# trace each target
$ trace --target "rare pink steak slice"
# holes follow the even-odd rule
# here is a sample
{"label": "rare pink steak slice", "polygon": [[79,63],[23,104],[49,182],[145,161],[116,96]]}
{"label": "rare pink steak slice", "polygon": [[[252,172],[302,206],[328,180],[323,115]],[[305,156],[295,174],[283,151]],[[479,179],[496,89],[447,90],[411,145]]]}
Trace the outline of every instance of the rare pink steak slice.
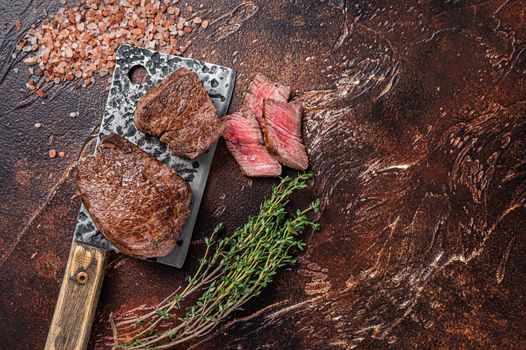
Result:
{"label": "rare pink steak slice", "polygon": [[249,91],[245,98],[245,106],[252,110],[261,127],[263,124],[263,108],[265,99],[273,99],[277,101],[287,102],[290,94],[290,87],[282,84],[273,82],[263,75],[258,73],[254,78],[250,85]]}
{"label": "rare pink steak slice", "polygon": [[257,122],[252,112],[248,110],[244,110],[222,118],[225,127],[224,136],[228,148],[245,175],[251,177],[275,177],[281,174],[282,168],[279,162],[273,157],[270,154],[264,145],[262,135]]}
{"label": "rare pink steak slice", "polygon": [[305,170],[308,166],[308,159],[305,147],[302,142],[301,135],[301,128],[302,106],[296,102],[287,103],[270,99],[266,99],[264,105],[264,118],[263,131],[265,144],[272,155],[276,157],[281,164],[294,169]]}

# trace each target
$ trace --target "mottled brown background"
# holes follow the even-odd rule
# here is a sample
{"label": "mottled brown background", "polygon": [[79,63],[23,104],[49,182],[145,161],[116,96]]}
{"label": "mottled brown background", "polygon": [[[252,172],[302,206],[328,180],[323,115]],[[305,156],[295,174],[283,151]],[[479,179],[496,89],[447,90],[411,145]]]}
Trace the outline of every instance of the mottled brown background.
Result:
{"label": "mottled brown background", "polygon": [[[316,193],[323,202],[322,231],[305,236],[309,246],[297,267],[281,271],[277,281],[226,325],[195,348],[204,349],[364,349],[368,348],[473,349],[526,349],[525,263],[526,143],[526,9],[525,1],[289,1],[247,2],[222,0],[202,1],[214,22],[205,33],[197,34],[189,51],[194,57],[237,68],[238,78],[233,107],[238,106],[249,79],[258,71],[291,84],[295,98],[305,102],[304,133],[315,178],[313,193],[295,198],[299,203]],[[98,126],[105,103],[107,79],[100,79],[90,88],[71,91],[69,86],[50,89],[46,101],[26,95],[23,56],[12,56],[14,44],[22,34],[15,30],[15,18],[22,19],[23,29],[41,19],[44,7],[52,14],[58,5],[43,0],[3,1],[0,5],[1,54],[0,83],[0,349],[38,349],[43,347],[65,264],[79,204],[71,175],[76,161]],[[214,162],[186,266],[182,271],[114,255],[105,280],[90,348],[109,349],[109,314],[160,300],[182,283],[202,248],[201,238],[220,220],[232,229],[256,209],[273,181],[244,179],[221,140]],[[48,159],[49,148],[66,151],[65,159]],[[44,125],[39,129],[32,127],[37,120]],[[75,119],[68,115],[73,111],[81,112]]]}

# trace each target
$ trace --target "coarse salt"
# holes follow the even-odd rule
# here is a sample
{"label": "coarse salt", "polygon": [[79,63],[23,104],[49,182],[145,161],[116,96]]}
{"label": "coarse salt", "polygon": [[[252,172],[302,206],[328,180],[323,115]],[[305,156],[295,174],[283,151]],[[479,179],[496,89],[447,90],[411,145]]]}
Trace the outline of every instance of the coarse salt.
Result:
{"label": "coarse salt", "polygon": [[[41,81],[58,83],[75,79],[83,80],[74,84],[75,87],[88,86],[94,82],[93,78],[95,74],[102,76],[110,75],[115,63],[115,51],[124,42],[134,45],[151,49],[156,49],[168,54],[182,54],[192,41],[186,40],[184,47],[179,47],[177,37],[183,37],[194,31],[196,25],[206,29],[208,21],[198,17],[192,18],[193,7],[187,6],[183,11],[178,7],[156,0],[147,1],[127,0],[107,0],[103,2],[92,0],[81,0],[75,7],[69,7],[65,3],[54,16],[43,20],[40,27],[31,26],[16,46],[16,50],[32,54],[24,59],[24,63],[29,66],[38,66],[38,70],[32,72],[32,76],[37,76],[38,85],[42,86]],[[29,90],[37,90],[37,95],[45,98],[46,92],[37,88],[32,78],[26,85]],[[172,5],[179,1],[171,1]]]}

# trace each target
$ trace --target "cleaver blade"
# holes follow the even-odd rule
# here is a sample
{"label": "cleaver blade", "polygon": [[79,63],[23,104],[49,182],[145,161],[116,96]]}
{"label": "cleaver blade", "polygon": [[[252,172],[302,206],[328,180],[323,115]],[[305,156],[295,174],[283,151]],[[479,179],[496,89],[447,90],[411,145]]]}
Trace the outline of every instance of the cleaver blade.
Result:
{"label": "cleaver blade", "polygon": [[[172,252],[164,257],[150,260],[179,268],[183,266],[189,247],[199,208],[216,147],[216,143],[212,145],[209,150],[194,160],[182,159],[171,154],[166,145],[162,143],[155,137],[143,133],[136,129],[133,117],[138,100],[152,87],[178,68],[183,67],[197,73],[217,110],[218,115],[222,116],[227,112],[235,82],[235,71],[229,68],[197,60],[177,56],[173,56],[125,44],[120,46],[116,53],[116,64],[109,93],[98,137],[97,144],[106,136],[112,133],[120,134],[160,161],[175,169],[190,185],[192,192],[191,210],[176,246]],[[119,251],[96,228],[86,209],[82,204],[80,209],[74,234],[74,241],[94,246],[108,250]],[[148,73],[144,82],[140,84],[133,83],[130,79],[130,72],[138,66],[144,67]]]}

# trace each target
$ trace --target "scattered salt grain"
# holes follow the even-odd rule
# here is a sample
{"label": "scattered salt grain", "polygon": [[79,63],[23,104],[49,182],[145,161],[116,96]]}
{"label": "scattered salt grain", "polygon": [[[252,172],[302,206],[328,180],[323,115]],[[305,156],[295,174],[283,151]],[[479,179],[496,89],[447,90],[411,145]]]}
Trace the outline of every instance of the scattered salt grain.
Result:
{"label": "scattered salt grain", "polygon": [[35,57],[30,56],[30,57],[25,58],[23,61],[26,65],[31,66],[36,64],[37,62],[37,58]]}
{"label": "scattered salt grain", "polygon": [[71,47],[66,47],[65,52],[66,57],[69,58],[73,57],[73,52]]}
{"label": "scattered salt grain", "polygon": [[46,92],[42,89],[38,89],[36,93],[38,97],[44,98],[48,97],[47,96]]}

